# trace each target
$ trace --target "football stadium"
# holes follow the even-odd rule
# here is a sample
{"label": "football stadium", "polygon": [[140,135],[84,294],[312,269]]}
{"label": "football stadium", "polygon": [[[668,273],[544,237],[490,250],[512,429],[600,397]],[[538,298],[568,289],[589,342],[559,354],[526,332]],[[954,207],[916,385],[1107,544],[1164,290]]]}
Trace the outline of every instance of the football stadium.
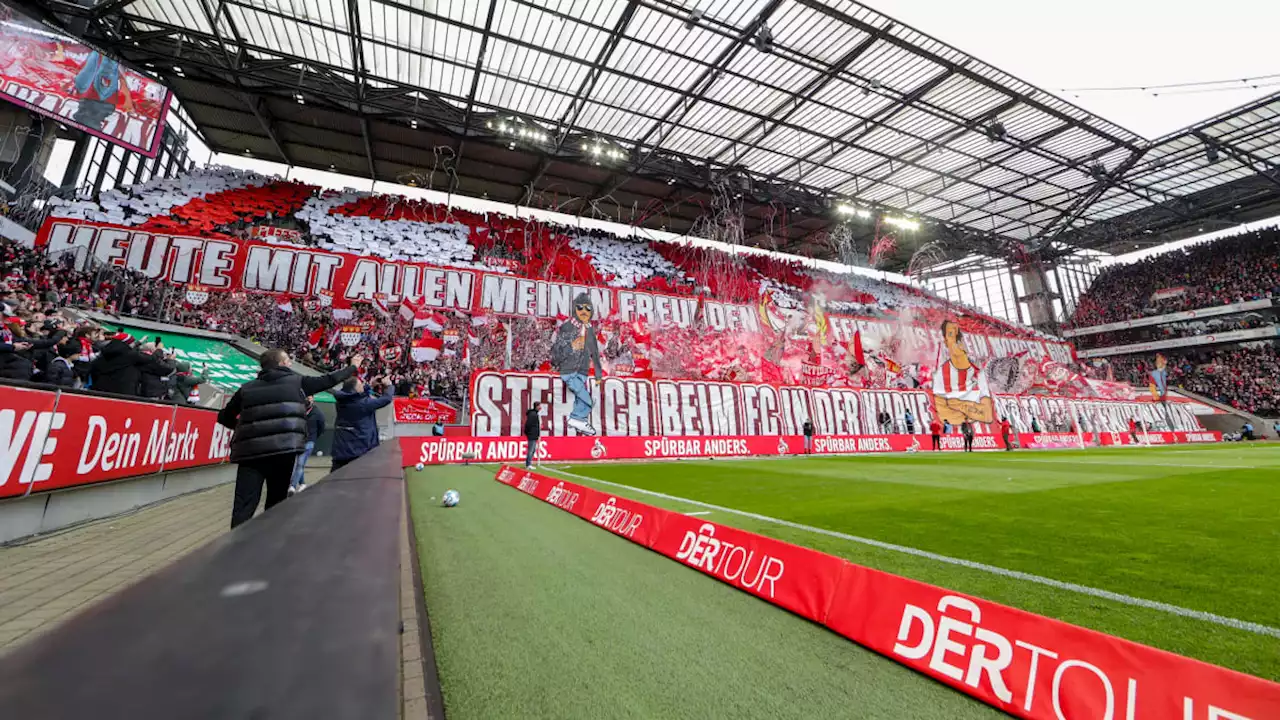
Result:
{"label": "football stadium", "polygon": [[1147,0],[1053,8],[991,0],[962,3],[830,0],[0,0],[0,717],[30,720],[96,717],[464,720],[502,718],[1026,718],[1030,720],[1280,720],[1280,191],[1280,70],[1268,48],[1280,9],[1236,0],[1183,13]]}

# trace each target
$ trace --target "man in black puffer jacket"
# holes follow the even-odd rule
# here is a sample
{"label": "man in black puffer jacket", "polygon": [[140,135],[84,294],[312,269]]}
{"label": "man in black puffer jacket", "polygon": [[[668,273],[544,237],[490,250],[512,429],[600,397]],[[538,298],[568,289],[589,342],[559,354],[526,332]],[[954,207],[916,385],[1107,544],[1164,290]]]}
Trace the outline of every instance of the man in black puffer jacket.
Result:
{"label": "man in black puffer jacket", "polygon": [[257,378],[241,387],[218,414],[218,423],[234,430],[231,446],[230,461],[239,464],[231,520],[232,529],[252,518],[261,497],[264,480],[267,488],[265,509],[269,509],[286,498],[297,456],[304,450],[308,437],[306,398],[335,386],[353,375],[363,362],[361,355],[354,356],[349,367],[325,375],[309,378],[290,370],[291,360],[285,350],[268,350],[260,359],[262,369]]}
{"label": "man in black puffer jacket", "polygon": [[139,385],[137,394],[141,397],[154,400],[162,400],[168,397],[171,384],[167,379],[176,369],[176,364],[167,357],[162,347],[151,343],[145,343],[140,349],[142,354],[154,357],[157,361],[140,367]]}
{"label": "man in black puffer jacket", "polygon": [[157,356],[140,352],[133,347],[133,338],[124,332],[114,334],[91,365],[91,387],[95,391],[135,396],[139,394],[140,379],[144,367],[151,368],[164,365],[163,360]]}

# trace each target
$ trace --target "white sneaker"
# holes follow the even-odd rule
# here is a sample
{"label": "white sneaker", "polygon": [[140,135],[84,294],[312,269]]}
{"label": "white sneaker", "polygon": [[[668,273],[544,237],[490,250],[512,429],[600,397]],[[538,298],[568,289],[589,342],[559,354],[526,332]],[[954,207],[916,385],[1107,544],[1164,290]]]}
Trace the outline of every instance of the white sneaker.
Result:
{"label": "white sneaker", "polygon": [[291,497],[297,492],[298,488],[293,487],[295,486],[290,486],[287,492],[287,496]]}
{"label": "white sneaker", "polygon": [[594,434],[594,431],[588,423],[584,421],[570,418],[567,423],[569,427],[575,430],[580,434]]}
{"label": "white sneaker", "polygon": [[300,483],[297,487],[297,492],[300,492],[306,489],[307,489],[307,485],[304,483]]}

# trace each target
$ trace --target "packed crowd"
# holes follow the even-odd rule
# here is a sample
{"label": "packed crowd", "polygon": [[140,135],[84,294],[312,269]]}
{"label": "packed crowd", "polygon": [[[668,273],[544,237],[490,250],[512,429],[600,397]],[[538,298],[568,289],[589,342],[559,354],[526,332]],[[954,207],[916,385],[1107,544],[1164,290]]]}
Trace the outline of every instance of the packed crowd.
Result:
{"label": "packed crowd", "polygon": [[1280,228],[1267,228],[1200,244],[1148,258],[1131,264],[1111,266],[1103,270],[1086,293],[1081,296],[1069,324],[1073,327],[1085,327],[1130,319],[1280,296]]}
{"label": "packed crowd", "polygon": [[[1280,352],[1272,341],[1237,345],[1200,348],[1166,354],[1169,387],[1179,387],[1242,410],[1269,417],[1280,415]],[[1140,385],[1150,384],[1150,372],[1155,368],[1155,356],[1119,356],[1110,360],[1117,379]]]}
{"label": "packed crowd", "polygon": [[123,333],[112,333],[92,322],[73,322],[63,311],[69,306],[106,310],[124,307],[141,307],[151,304],[142,298],[153,294],[149,288],[127,288],[128,284],[73,270],[68,263],[52,260],[15,244],[0,244],[0,379],[34,382],[69,388],[90,388],[103,392],[184,403],[198,400],[197,387],[208,379],[168,351],[161,341],[146,343]]}

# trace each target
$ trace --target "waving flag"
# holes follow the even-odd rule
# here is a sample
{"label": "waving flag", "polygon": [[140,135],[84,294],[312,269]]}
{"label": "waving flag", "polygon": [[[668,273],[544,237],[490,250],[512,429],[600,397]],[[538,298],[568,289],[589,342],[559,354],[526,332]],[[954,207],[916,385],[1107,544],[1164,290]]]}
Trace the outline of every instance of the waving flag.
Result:
{"label": "waving flag", "polygon": [[420,303],[413,298],[406,297],[401,302],[399,309],[399,314],[401,318],[407,321],[413,321],[421,308]]}
{"label": "waving flag", "polygon": [[430,362],[436,359],[441,354],[444,344],[442,339],[434,337],[428,333],[424,333],[424,335],[413,343],[411,350],[411,356],[416,362],[423,363]]}
{"label": "waving flag", "polygon": [[323,341],[325,333],[323,327],[317,327],[308,335],[307,346],[310,349],[317,349]]}
{"label": "waving flag", "polygon": [[438,332],[444,328],[447,323],[447,317],[441,313],[437,312],[430,312],[425,317],[420,320],[415,317],[415,326],[424,326],[429,332]]}
{"label": "waving flag", "polygon": [[293,309],[291,298],[288,295],[282,294],[276,298],[276,306],[281,312],[292,313]]}

